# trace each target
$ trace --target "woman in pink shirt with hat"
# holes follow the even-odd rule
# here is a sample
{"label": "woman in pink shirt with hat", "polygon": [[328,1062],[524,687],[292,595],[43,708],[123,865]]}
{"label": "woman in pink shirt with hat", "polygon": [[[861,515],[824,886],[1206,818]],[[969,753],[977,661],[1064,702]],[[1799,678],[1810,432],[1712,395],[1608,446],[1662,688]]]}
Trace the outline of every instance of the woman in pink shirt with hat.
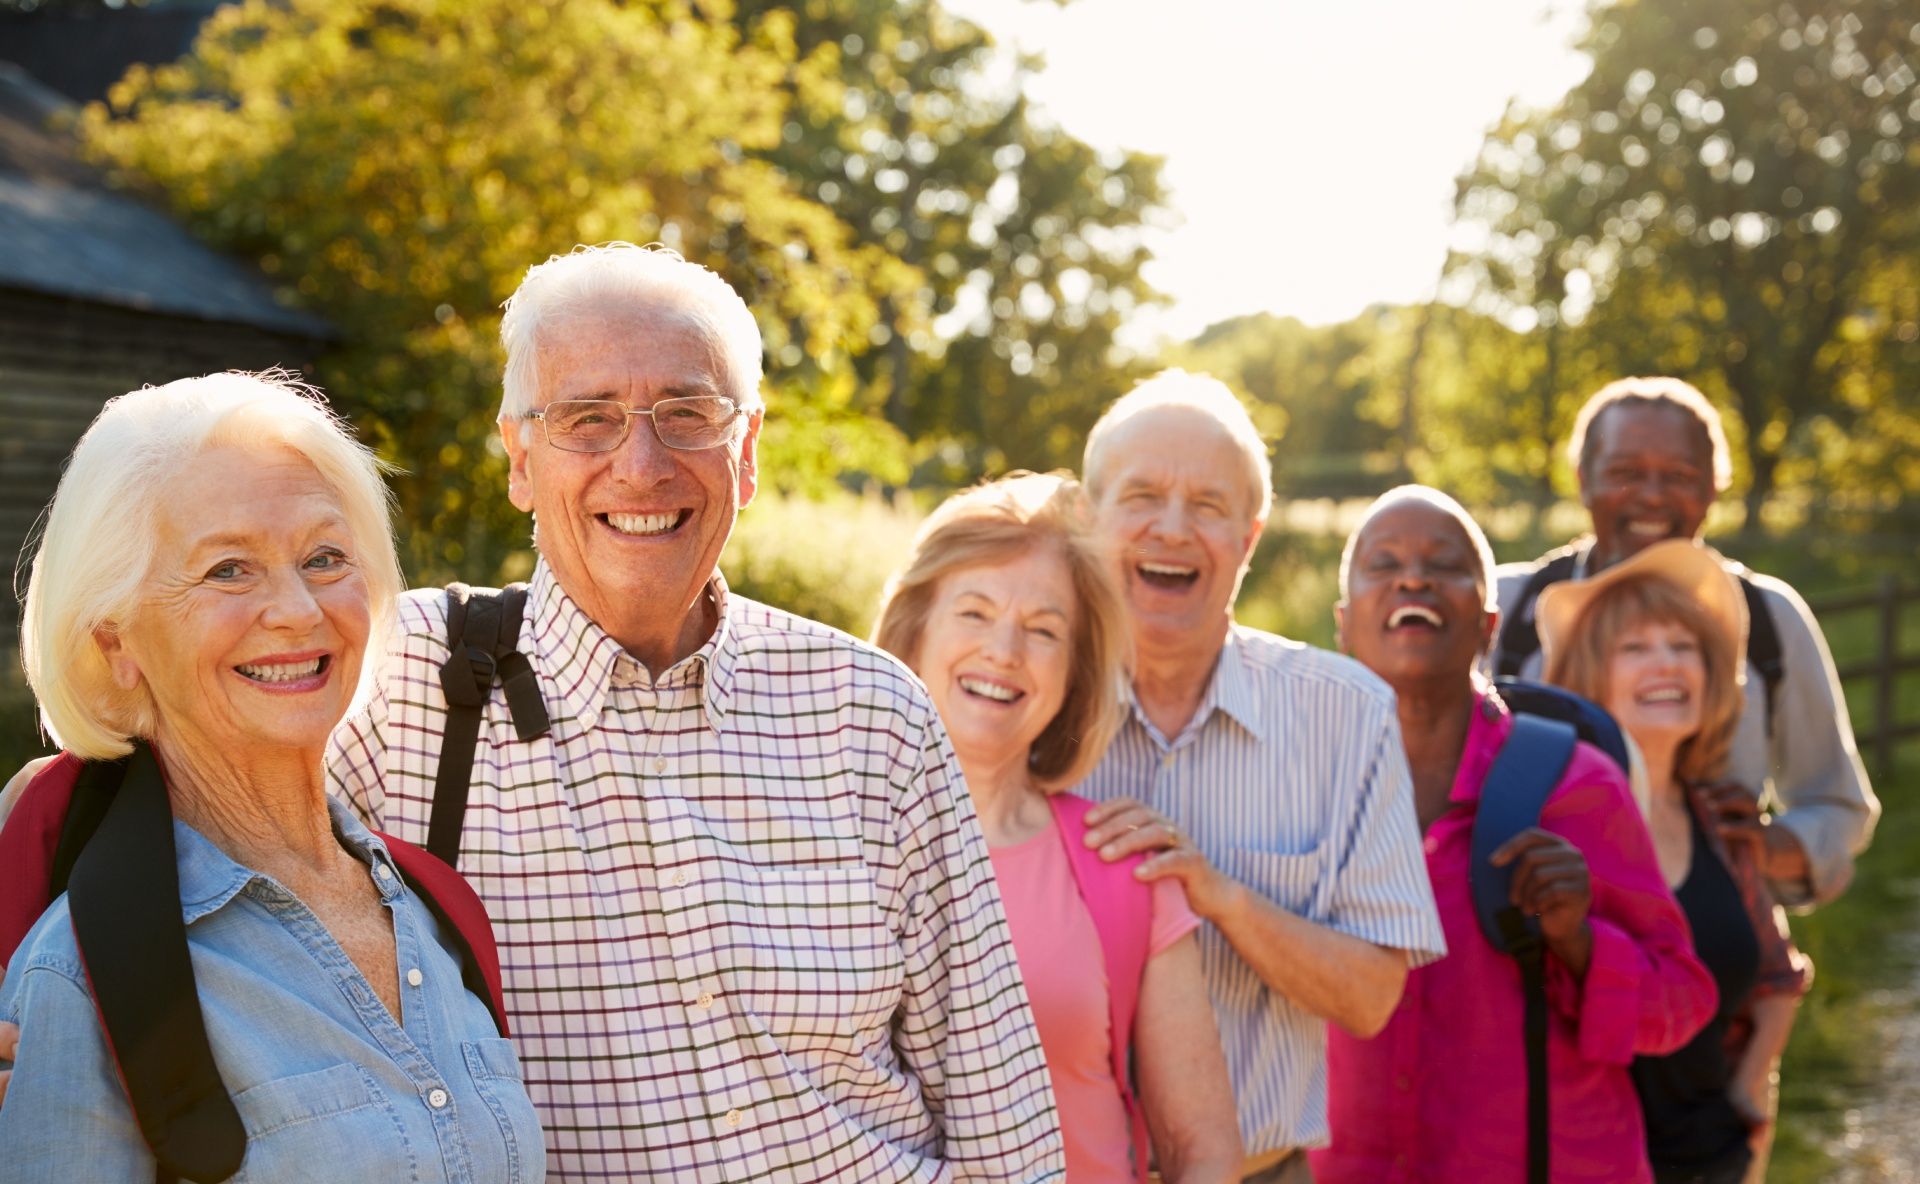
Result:
{"label": "woman in pink shirt with hat", "polygon": [[[1449,951],[1444,959],[1410,972],[1403,998],[1385,1030],[1368,1041],[1331,1031],[1329,1053],[1331,1146],[1311,1156],[1319,1184],[1404,1181],[1458,1184],[1518,1184],[1528,1178],[1528,1093],[1520,967],[1481,936],[1470,886],[1469,847],[1484,780],[1514,724],[1505,703],[1474,669],[1497,624],[1490,593],[1492,559],[1483,533],[1451,497],[1411,485],[1383,494],[1347,543],[1337,612],[1341,645],[1395,689],[1428,865]],[[1539,822],[1494,851],[1493,863],[1513,869],[1512,902],[1537,919],[1547,948],[1549,1160],[1555,1184],[1645,1184],[1652,1179],[1630,1066],[1636,1055],[1665,1053],[1684,1045],[1713,1013],[1715,983],[1692,952],[1686,923],[1664,880],[1623,772],[1598,750],[1580,743],[1540,813]]]}
{"label": "woman in pink shirt with hat", "polygon": [[1127,638],[1122,602],[1101,554],[1084,529],[1078,484],[1059,476],[1020,475],[980,486],[949,498],[923,524],[906,565],[890,580],[875,629],[875,642],[904,660],[926,682],[959,758],[989,849],[1061,1115],[1068,1184],[1129,1184],[1147,1179],[1150,1151],[1164,1181],[1236,1181],[1242,1154],[1230,1086],[1192,932],[1199,924],[1174,879],[1142,884],[1131,875],[1136,860],[1106,864],[1081,841],[1088,801],[1058,792],[1092,770],[1120,722]]}

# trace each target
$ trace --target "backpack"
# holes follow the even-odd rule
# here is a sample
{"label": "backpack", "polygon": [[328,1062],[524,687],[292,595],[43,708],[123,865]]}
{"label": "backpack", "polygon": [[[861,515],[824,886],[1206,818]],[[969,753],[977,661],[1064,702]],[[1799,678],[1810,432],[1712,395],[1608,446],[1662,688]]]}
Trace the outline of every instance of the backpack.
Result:
{"label": "backpack", "polygon": [[[119,761],[86,762],[66,753],[32,780],[0,834],[0,961],[4,966],[48,905],[66,892],[76,937],[105,1033],[143,1135],[157,1160],[157,1180],[217,1184],[240,1170],[247,1135],[216,1068],[199,1008],[180,908],[171,812],[158,762],[144,742]],[[516,733],[525,741],[546,733],[550,723],[533,671],[517,647],[527,585],[478,590],[456,583],[447,587],[449,657],[440,669],[448,720],[436,773],[434,806],[426,851],[378,831],[405,880],[454,936],[466,986],[486,1002],[503,1037],[507,1031],[497,954],[484,906],[454,870],[482,711],[496,681],[504,686]]]}
{"label": "backpack", "polygon": [[1548,1184],[1549,1176],[1548,1004],[1545,987],[1545,948],[1537,922],[1508,903],[1513,867],[1495,868],[1489,857],[1509,839],[1538,823],[1545,802],[1564,774],[1578,741],[1584,740],[1608,755],[1625,771],[1628,759],[1624,735],[1608,713],[1594,703],[1561,688],[1511,678],[1496,680],[1496,690],[1513,714],[1513,729],[1487,773],[1471,831],[1469,878],[1478,921],[1484,937],[1495,949],[1519,962],[1524,998],[1523,1032],[1528,1082],[1528,1184]]}
{"label": "backpack", "polygon": [[[1525,662],[1541,649],[1533,607],[1538,595],[1550,585],[1572,578],[1581,552],[1577,543],[1547,554],[1533,569],[1511,611],[1505,616],[1496,645],[1493,672],[1499,680],[1518,677]],[[1779,636],[1770,610],[1760,589],[1749,579],[1744,568],[1734,573],[1747,607],[1749,623],[1746,658],[1749,669],[1761,679],[1764,691],[1766,732],[1771,737],[1774,727],[1774,705],[1779,685],[1784,680],[1785,668]]]}
{"label": "backpack", "polygon": [[[211,1184],[231,1178],[244,1159],[247,1135],[215,1063],[200,1010],[181,910],[171,810],[162,771],[149,746],[137,741],[132,755],[115,761],[86,761],[65,753],[31,780],[0,836],[0,963],[9,962],[40,914],[65,891],[75,936],[104,1032],[141,1132],[157,1160],[157,1181],[187,1180]],[[380,835],[406,882],[450,933],[462,966],[463,983],[486,1003],[502,1036],[508,1034],[495,943],[481,901],[457,874],[425,852],[390,836]]]}

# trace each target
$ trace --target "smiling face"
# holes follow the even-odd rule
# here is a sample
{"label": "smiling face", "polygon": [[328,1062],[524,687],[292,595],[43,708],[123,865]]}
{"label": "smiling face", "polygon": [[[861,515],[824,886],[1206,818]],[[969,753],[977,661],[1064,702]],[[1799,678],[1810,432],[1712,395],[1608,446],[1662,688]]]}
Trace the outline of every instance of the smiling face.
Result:
{"label": "smiling face", "polygon": [[[674,450],[662,445],[646,417],[631,418],[626,439],[614,450],[597,453],[568,452],[549,444],[540,425],[531,421],[503,421],[502,434],[511,462],[509,494],[516,507],[536,514],[538,548],[566,593],[609,634],[657,670],[698,647],[711,627],[699,605],[741,507],[750,502],[756,487],[754,464],[761,413],[755,410],[736,442],[701,450]],[[583,313],[547,328],[538,353],[538,408],[562,399],[604,399],[641,409],[670,397],[730,395],[721,352],[708,333],[674,309],[639,309],[604,315]]]}
{"label": "smiling face", "polygon": [[1121,425],[1106,445],[1094,527],[1112,549],[1130,612],[1136,644],[1144,653],[1197,647],[1212,651],[1220,646],[1243,570],[1263,526],[1245,454],[1226,431],[1201,412],[1170,405],[1142,412]]}
{"label": "smiling face", "polygon": [[1444,511],[1427,504],[1410,502],[1380,511],[1367,522],[1354,546],[1345,601],[1336,608],[1341,647],[1396,688],[1439,679],[1465,680],[1491,636],[1495,619],[1485,606],[1485,584],[1473,544],[1460,524]]}
{"label": "smiling face", "polygon": [[1607,655],[1605,706],[1641,748],[1667,750],[1701,731],[1707,679],[1706,665],[1700,639],[1685,626],[1671,622],[1643,619],[1629,623],[1617,634]]}
{"label": "smiling face", "polygon": [[164,487],[156,514],[157,545],[140,604],[127,620],[96,635],[117,684],[131,691],[144,684],[155,705],[156,738],[239,761],[264,750],[296,749],[318,760],[331,731],[344,715],[355,691],[370,629],[370,595],[340,501],[309,462],[291,449],[257,450],[223,446],[205,451]]}
{"label": "smiling face", "polygon": [[1690,539],[1699,535],[1714,497],[1712,453],[1705,431],[1690,413],[1672,404],[1624,402],[1607,408],[1590,428],[1592,447],[1580,474],[1581,498],[1590,513],[1595,537],[1595,558],[1600,568],[1613,564],[1656,542],[1671,538]]}
{"label": "smiling face", "polygon": [[1071,668],[1075,607],[1074,585],[1067,563],[1055,548],[1044,546],[1003,563],[960,568],[943,577],[936,587],[912,665],[929,689],[963,767],[972,778],[980,770],[1021,760],[1064,705]]}

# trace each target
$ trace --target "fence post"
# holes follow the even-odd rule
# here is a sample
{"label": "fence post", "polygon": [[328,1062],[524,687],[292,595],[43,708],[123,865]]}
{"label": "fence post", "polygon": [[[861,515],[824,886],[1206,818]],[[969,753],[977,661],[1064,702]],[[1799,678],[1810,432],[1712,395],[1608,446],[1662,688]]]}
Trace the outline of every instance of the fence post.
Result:
{"label": "fence post", "polygon": [[1884,783],[1892,774],[1895,743],[1895,695],[1899,665],[1900,601],[1900,584],[1897,576],[1890,574],[1882,576],[1880,587],[1879,656],[1880,663],[1876,679],[1876,738],[1874,759],[1875,777]]}

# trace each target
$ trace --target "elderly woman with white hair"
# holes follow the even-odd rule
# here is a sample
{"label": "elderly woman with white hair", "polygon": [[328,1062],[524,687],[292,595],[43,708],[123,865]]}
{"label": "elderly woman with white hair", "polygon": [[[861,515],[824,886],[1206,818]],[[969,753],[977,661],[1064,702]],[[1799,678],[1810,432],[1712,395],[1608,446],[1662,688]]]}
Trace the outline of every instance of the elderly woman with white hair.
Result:
{"label": "elderly woman with white hair", "polygon": [[[1497,625],[1490,594],[1493,560],[1483,532],[1452,498],[1423,486],[1404,486],[1378,498],[1346,544],[1336,613],[1341,647],[1393,687],[1433,891],[1446,936],[1447,957],[1410,972],[1403,997],[1384,1030],[1369,1040],[1333,1029],[1329,1047],[1331,1146],[1311,1156],[1320,1184],[1386,1180],[1515,1184],[1529,1178],[1528,1097],[1521,970],[1479,933],[1470,865],[1473,828],[1495,760],[1515,728],[1508,707],[1475,668]],[[1621,769],[1597,749],[1579,743],[1540,810],[1539,820],[1491,853],[1494,866],[1512,867],[1511,904],[1537,920],[1546,949],[1548,1099],[1547,1157],[1555,1183],[1644,1184],[1651,1179],[1630,1067],[1636,1054],[1662,1054],[1684,1045],[1712,1013],[1715,985],[1692,951],[1684,918],[1663,878]]]}
{"label": "elderly woman with white hair", "polygon": [[[475,992],[491,950],[477,902],[452,873],[372,834],[326,794],[323,748],[368,675],[370,637],[380,636],[401,584],[377,462],[309,390],[282,378],[234,373],[184,380],[110,400],[76,448],[52,503],[26,592],[23,654],[45,724],[65,754],[37,776],[8,820],[5,850],[24,851],[17,826],[78,827],[74,811],[47,819],[35,796],[105,785],[107,804],[61,895],[23,938],[0,986],[0,1018],[22,1029],[0,1127],[9,1181],[303,1179],[539,1181],[545,1177],[542,1134],[493,1008]],[[180,1070],[193,1033],[213,1065],[211,1082]],[[174,935],[153,964],[124,966],[156,929]],[[181,998],[167,998],[162,981],[185,981]]]}

